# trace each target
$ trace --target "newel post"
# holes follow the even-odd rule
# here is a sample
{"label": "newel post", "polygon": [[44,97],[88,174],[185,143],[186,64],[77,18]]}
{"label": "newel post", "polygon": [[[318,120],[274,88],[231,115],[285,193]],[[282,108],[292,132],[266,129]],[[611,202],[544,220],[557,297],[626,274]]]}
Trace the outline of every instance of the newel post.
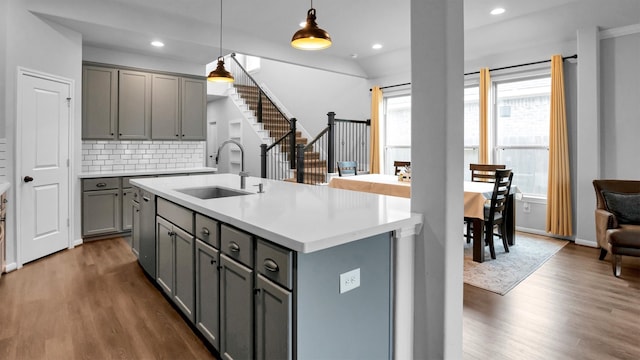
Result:
{"label": "newel post", "polygon": [[326,115],[328,115],[328,129],[329,127],[327,143],[328,151],[327,157],[328,167],[328,173],[335,173],[335,134],[334,130],[335,124],[335,112],[330,112]]}

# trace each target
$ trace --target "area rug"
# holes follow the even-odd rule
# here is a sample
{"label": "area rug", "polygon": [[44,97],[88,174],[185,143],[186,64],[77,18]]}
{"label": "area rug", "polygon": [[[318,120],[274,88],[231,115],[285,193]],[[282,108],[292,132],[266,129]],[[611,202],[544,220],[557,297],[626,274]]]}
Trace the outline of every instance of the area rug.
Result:
{"label": "area rug", "polygon": [[567,241],[535,236],[517,232],[515,245],[511,247],[509,253],[505,253],[501,241],[496,238],[495,248],[496,252],[496,259],[491,259],[488,246],[485,246],[485,262],[477,263],[472,260],[473,244],[465,244],[464,269],[464,283],[504,295],[536,270],[569,242]]}

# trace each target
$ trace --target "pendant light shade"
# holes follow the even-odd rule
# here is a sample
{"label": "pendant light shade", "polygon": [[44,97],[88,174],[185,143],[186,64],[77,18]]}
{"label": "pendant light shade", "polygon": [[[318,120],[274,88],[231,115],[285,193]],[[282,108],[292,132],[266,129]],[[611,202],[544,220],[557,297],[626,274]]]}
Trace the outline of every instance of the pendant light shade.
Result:
{"label": "pendant light shade", "polygon": [[305,26],[294,34],[291,41],[291,45],[295,48],[303,50],[321,50],[330,47],[332,43],[329,34],[324,30],[318,27],[316,21],[316,11],[313,7],[308,10],[307,18]]}
{"label": "pendant light shade", "polygon": [[207,80],[211,82],[224,82],[229,83],[234,82],[234,77],[224,67],[224,59],[222,55],[222,0],[220,0],[220,56],[218,57],[217,66],[215,70],[211,71],[208,75]]}
{"label": "pendant light shade", "polygon": [[224,58],[219,56],[216,69],[210,72],[207,78],[208,81],[215,82],[234,82],[234,78],[231,73],[227,71],[224,67]]}

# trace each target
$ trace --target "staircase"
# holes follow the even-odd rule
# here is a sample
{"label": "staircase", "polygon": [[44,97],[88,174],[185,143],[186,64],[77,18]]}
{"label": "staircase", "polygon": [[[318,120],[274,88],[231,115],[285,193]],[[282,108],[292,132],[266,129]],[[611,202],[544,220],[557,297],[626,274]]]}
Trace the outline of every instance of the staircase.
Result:
{"label": "staircase", "polygon": [[[237,83],[233,85],[238,95],[245,103],[257,119],[261,103],[262,107],[262,129],[268,132],[268,136],[272,141],[276,141],[289,132],[290,127],[289,122],[280,111],[276,108],[274,104],[263,97],[263,101],[260,103],[260,91],[258,87],[249,85],[242,85]],[[305,151],[304,160],[305,183],[312,184],[326,183],[327,167],[326,160],[322,160],[320,152],[312,151]],[[308,144],[308,139],[302,136],[301,131],[296,131],[296,144]],[[280,148],[281,153],[289,154],[289,142],[284,142]],[[293,170],[290,178],[284,180],[295,182],[297,175],[296,170]]]}

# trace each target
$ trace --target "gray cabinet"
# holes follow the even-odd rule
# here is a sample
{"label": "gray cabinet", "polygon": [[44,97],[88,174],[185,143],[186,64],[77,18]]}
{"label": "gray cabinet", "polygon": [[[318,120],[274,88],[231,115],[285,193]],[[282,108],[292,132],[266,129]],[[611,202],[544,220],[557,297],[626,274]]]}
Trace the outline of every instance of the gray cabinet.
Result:
{"label": "gray cabinet", "polygon": [[118,123],[118,138],[121,140],[143,140],[151,138],[151,74],[143,72],[127,70],[119,70]]}
{"label": "gray cabinet", "polygon": [[232,259],[224,254],[220,254],[220,349],[220,355],[225,359],[253,359],[253,328],[254,324],[253,313],[253,270]]}
{"label": "gray cabinet", "polygon": [[119,232],[121,231],[121,219],[120,178],[99,178],[97,179],[87,179],[83,180],[82,208],[82,233],[83,237],[97,236]]}
{"label": "gray cabinet", "polygon": [[206,140],[206,81],[204,80],[159,74],[154,74],[152,81],[152,138],[160,140]]}
{"label": "gray cabinet", "polygon": [[254,321],[254,273],[253,269],[254,249],[254,237],[250,234],[222,223],[220,227],[220,242],[221,246],[220,265],[220,353],[223,358],[230,359],[254,359],[253,337]]}
{"label": "gray cabinet", "polygon": [[180,134],[182,140],[206,140],[206,105],[207,85],[206,80],[187,78],[181,78],[181,111]]}
{"label": "gray cabinet", "polygon": [[82,139],[103,139],[112,140],[117,138],[118,84],[118,69],[91,66],[83,66],[82,105]]}
{"label": "gray cabinet", "polygon": [[180,139],[180,129],[179,125],[180,119],[180,78],[175,76],[154,74],[152,78],[152,138],[159,140],[175,140]]}
{"label": "gray cabinet", "polygon": [[132,229],[133,217],[133,208],[131,202],[135,191],[131,188],[122,188],[122,218],[121,222],[122,226],[122,231],[129,231]]}
{"label": "gray cabinet", "polygon": [[219,329],[220,325],[219,310],[219,251],[213,247],[208,245],[199,239],[196,239],[195,251],[196,269],[196,319],[195,323],[197,328],[210,343],[217,349],[219,349]]}
{"label": "gray cabinet", "polygon": [[157,282],[178,307],[192,323],[195,319],[195,277],[194,248],[193,225],[193,213],[185,208],[162,199],[158,199],[157,206],[156,234],[157,238]]}
{"label": "gray cabinet", "polygon": [[263,360],[278,359],[285,360],[292,359],[292,292],[277,285],[265,277],[261,274],[257,274],[256,283],[255,315],[256,317],[256,339],[255,343],[256,347],[256,359]]}
{"label": "gray cabinet", "polygon": [[141,238],[140,209],[141,211],[140,203],[132,200],[130,205],[131,209],[132,217],[131,240],[132,246],[132,251],[138,259],[140,256],[140,236]]}
{"label": "gray cabinet", "polygon": [[255,309],[256,323],[255,341],[256,349],[256,359],[292,359],[292,346],[293,342],[292,333],[292,322],[293,259],[294,255],[293,251],[284,248],[262,239],[258,239],[256,249],[256,263],[255,267],[256,273]]}

